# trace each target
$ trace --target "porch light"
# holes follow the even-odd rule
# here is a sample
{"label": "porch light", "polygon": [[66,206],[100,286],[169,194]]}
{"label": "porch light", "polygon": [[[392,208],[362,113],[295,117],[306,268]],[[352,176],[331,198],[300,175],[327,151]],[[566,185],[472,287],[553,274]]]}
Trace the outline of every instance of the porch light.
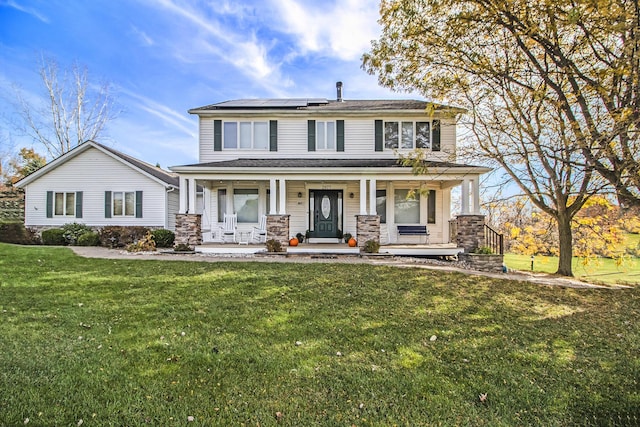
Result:
{"label": "porch light", "polygon": [[353,199],[354,198],[354,194],[352,191],[349,195],[349,198]]}
{"label": "porch light", "polygon": [[297,196],[299,197],[297,198],[302,198],[302,193],[300,192],[298,192]]}

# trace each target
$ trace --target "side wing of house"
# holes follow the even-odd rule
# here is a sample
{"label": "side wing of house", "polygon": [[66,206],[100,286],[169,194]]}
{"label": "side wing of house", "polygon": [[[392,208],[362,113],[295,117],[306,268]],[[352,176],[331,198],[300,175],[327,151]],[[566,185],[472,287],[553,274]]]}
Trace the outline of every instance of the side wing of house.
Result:
{"label": "side wing of house", "polygon": [[[83,151],[25,185],[25,223],[27,227],[42,228],[62,225],[73,222],[77,222],[96,227],[109,225],[124,226],[171,227],[175,223],[169,219],[174,217],[177,210],[177,189],[174,195],[168,194],[166,187],[132,167],[92,147]],[[170,210],[174,210],[174,215],[170,215]]]}

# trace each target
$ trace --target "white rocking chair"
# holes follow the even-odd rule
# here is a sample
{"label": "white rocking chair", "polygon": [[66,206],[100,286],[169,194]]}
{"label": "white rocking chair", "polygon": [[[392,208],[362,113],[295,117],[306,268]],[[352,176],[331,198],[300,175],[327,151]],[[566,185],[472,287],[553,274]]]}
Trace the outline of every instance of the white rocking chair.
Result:
{"label": "white rocking chair", "polygon": [[220,236],[220,240],[224,243],[226,243],[228,237],[232,237],[232,242],[236,243],[237,218],[237,214],[228,214],[224,213],[224,220],[223,224],[219,228]]}
{"label": "white rocking chair", "polygon": [[251,241],[257,240],[259,242],[266,242],[267,232],[266,225],[267,219],[266,215],[262,215],[260,218],[258,227],[254,226],[251,235]]}

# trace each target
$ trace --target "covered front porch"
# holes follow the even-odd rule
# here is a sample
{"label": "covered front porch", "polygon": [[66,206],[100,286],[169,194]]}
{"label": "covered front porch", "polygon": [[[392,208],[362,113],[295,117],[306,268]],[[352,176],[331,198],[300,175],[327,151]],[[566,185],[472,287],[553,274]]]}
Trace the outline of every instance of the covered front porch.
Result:
{"label": "covered front porch", "polygon": [[[460,186],[462,215],[479,215],[479,176],[489,169],[471,166],[437,163],[432,164],[427,174],[414,175],[411,168],[401,166],[394,160],[332,160],[314,159],[311,165],[309,159],[265,160],[242,159],[215,163],[172,168],[180,173],[180,204],[177,219],[177,240],[192,245],[227,241],[231,243],[261,243],[272,238],[287,246],[290,238],[300,235],[309,243],[338,243],[348,234],[353,235],[361,248],[370,239],[384,246],[397,245],[456,244],[450,237],[451,190]],[[221,232],[225,214],[234,216],[237,224],[231,240]],[[264,217],[266,225],[265,233],[254,233],[263,222]],[[415,233],[402,233],[409,229]]]}

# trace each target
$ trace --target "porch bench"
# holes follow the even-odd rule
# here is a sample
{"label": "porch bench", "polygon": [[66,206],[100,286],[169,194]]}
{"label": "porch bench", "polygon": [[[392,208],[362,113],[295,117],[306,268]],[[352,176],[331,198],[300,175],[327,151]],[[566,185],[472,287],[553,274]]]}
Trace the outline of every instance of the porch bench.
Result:
{"label": "porch bench", "polygon": [[397,232],[398,236],[425,236],[425,243],[429,243],[429,232],[426,225],[397,225]]}

